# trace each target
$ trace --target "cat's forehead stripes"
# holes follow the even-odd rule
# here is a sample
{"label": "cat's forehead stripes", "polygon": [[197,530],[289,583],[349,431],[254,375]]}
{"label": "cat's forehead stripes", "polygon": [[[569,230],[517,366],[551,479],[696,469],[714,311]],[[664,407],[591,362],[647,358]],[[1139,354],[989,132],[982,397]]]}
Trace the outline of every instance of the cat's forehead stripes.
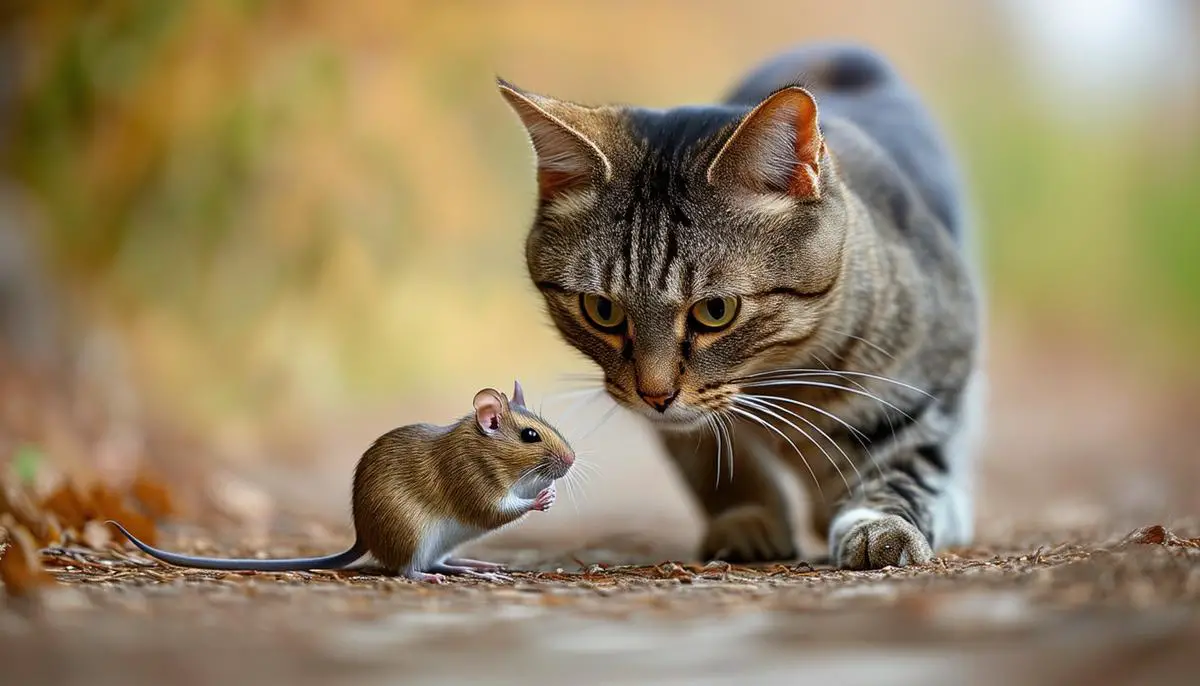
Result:
{"label": "cat's forehead stripes", "polygon": [[618,188],[609,189],[615,200],[608,219],[617,239],[609,246],[605,285],[607,291],[630,299],[657,302],[686,302],[696,291],[696,268],[691,248],[695,248],[701,203],[711,191],[703,179],[703,172],[723,136],[740,114],[737,108],[684,108],[666,110],[632,109],[627,112],[624,121],[628,134],[636,143],[637,153],[626,160]]}

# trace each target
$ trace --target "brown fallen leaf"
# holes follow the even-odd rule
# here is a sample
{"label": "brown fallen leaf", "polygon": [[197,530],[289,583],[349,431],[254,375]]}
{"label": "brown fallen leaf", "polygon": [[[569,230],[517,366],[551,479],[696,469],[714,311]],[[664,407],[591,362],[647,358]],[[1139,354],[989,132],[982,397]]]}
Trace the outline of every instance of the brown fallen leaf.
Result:
{"label": "brown fallen leaf", "polygon": [[70,529],[81,532],[85,524],[95,516],[95,509],[91,502],[81,492],[70,479],[64,481],[53,492],[42,501],[41,507],[55,515],[63,528]]}
{"label": "brown fallen leaf", "polygon": [[44,541],[50,534],[44,517],[38,506],[30,497],[26,490],[13,484],[7,484],[0,480],[0,514],[9,513],[14,521],[27,529],[38,539]]}
{"label": "brown fallen leaf", "polygon": [[157,527],[152,519],[131,508],[127,507],[124,500],[119,494],[100,484],[95,484],[92,489],[90,494],[97,506],[97,514],[96,518],[102,522],[111,519],[119,522],[134,535],[152,545],[157,542]]}
{"label": "brown fallen leaf", "polygon": [[53,578],[41,567],[40,554],[40,547],[32,533],[25,526],[18,524],[9,515],[5,515],[0,521],[7,532],[7,539],[5,547],[0,555],[0,582],[3,583],[6,595],[13,597],[24,597],[35,593],[38,587],[50,582]]}
{"label": "brown fallen leaf", "polygon": [[169,491],[163,484],[140,472],[131,485],[132,495],[138,502],[149,516],[154,519],[160,519],[169,517],[177,511]]}
{"label": "brown fallen leaf", "polygon": [[1173,532],[1160,525],[1152,525],[1134,530],[1120,541],[1116,547],[1123,547],[1131,545],[1159,545],[1200,548],[1200,538],[1186,539],[1180,537]]}
{"label": "brown fallen leaf", "polygon": [[90,548],[96,550],[105,550],[113,541],[114,530],[108,525],[103,522],[97,520],[93,520],[86,523],[81,533],[83,542]]}

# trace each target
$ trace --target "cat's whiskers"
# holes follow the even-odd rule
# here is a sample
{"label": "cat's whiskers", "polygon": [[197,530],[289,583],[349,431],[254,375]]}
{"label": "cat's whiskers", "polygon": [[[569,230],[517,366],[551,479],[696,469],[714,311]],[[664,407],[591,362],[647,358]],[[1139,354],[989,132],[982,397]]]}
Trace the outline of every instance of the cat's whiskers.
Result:
{"label": "cat's whiskers", "polygon": [[814,471],[796,444],[782,431],[763,419],[754,414],[744,407],[735,406],[729,406],[729,411],[750,420],[782,437],[796,452],[805,466],[818,490],[818,495],[824,504],[826,501],[821,484]]}
{"label": "cat's whiskers", "polygon": [[[743,388],[754,388],[766,386],[784,386],[815,387],[828,388],[862,396],[873,400],[897,412],[911,422],[916,421],[912,416],[894,404],[875,395],[866,390],[861,384],[856,384],[860,389],[855,389],[828,383],[792,379],[794,380],[772,380],[747,384],[743,384]],[[879,474],[883,474],[882,469],[869,445],[864,445],[864,449]],[[897,440],[895,428],[888,413],[884,411],[884,417],[892,433],[893,441]]]}
{"label": "cat's whiskers", "polygon": [[784,378],[786,379],[772,379],[740,384],[744,388],[781,387],[798,387],[825,388],[863,396],[873,400],[899,413],[910,421],[916,421],[913,417],[896,405],[869,392],[830,383]]}
{"label": "cat's whiskers", "polygon": [[822,370],[807,368],[784,368],[752,374],[732,380],[736,382],[768,377],[775,378],[802,378],[827,376],[844,377],[860,377],[890,383],[923,395],[934,400],[933,395],[922,389],[907,383],[889,377],[857,371],[839,370]]}
{"label": "cat's whiskers", "polygon": [[[715,413],[705,418],[713,430],[716,441],[716,486],[719,487],[721,479],[721,470],[727,464],[728,468],[727,474],[731,483],[733,478],[733,458],[734,448],[731,434],[726,424],[728,420],[723,413]],[[726,464],[724,458],[727,454],[729,459]]]}
{"label": "cat's whiskers", "polygon": [[780,421],[785,425],[797,431],[820,450],[842,480],[847,492],[851,492],[852,488],[837,462],[821,443],[816,440],[813,436],[790,420],[776,413],[775,410],[791,415],[810,425],[824,436],[837,450],[841,451],[843,456],[853,469],[857,477],[857,483],[861,483],[862,478],[857,468],[837,443],[818,427],[807,419],[792,411],[764,400],[743,396],[734,396],[733,401],[742,405],[757,409],[761,412]]}
{"label": "cat's whiskers", "polygon": [[604,413],[596,425],[585,433],[579,440],[585,440],[607,423],[607,422],[620,406],[614,402],[613,403],[609,410]]}
{"label": "cat's whiskers", "polygon": [[721,480],[721,474],[723,465],[722,454],[722,444],[721,435],[717,421],[713,416],[707,416],[704,421],[713,433],[716,445],[716,459],[715,480],[714,489],[719,489]]}
{"label": "cat's whiskers", "polygon": [[579,410],[593,403],[595,400],[604,396],[605,392],[603,388],[596,388],[588,390],[570,392],[575,398],[562,413],[557,421],[564,424]]}
{"label": "cat's whiskers", "polygon": [[733,420],[726,414],[722,413],[718,413],[717,418],[722,431],[725,435],[728,455],[728,475],[731,482],[733,478],[734,464],[734,451],[735,445],[733,441]]}
{"label": "cat's whiskers", "polygon": [[[862,445],[875,466],[878,473],[882,477],[882,470],[871,449],[860,439],[859,441]],[[885,411],[883,415],[892,436],[893,441],[897,441],[897,436],[895,426],[889,413]],[[842,379],[863,391],[868,391],[865,385],[847,376],[841,376]],[[827,370],[833,371],[831,367],[818,355],[814,355],[815,360]]]}
{"label": "cat's whiskers", "polygon": [[828,327],[825,329],[834,334],[846,337],[860,342],[868,346],[891,359],[896,360],[895,355],[877,344],[863,337]]}
{"label": "cat's whiskers", "polygon": [[[875,458],[866,440],[867,436],[860,430],[840,417],[833,413],[811,404],[791,398],[781,396],[754,394],[740,394],[743,396],[765,401],[771,401],[792,404],[817,413],[829,418],[843,426],[857,442],[864,452],[871,460],[878,473],[882,475],[882,469]],[[838,447],[837,442],[830,439],[833,444]],[[810,422],[818,431],[822,430]],[[843,456],[847,455],[843,450]],[[861,473],[858,477],[861,481]],[[829,436],[822,431],[823,435]],[[855,463],[851,462],[852,468]]]}
{"label": "cat's whiskers", "polygon": [[[772,408],[797,419],[805,423],[830,443],[852,469],[859,485],[863,484],[863,475],[858,471],[858,467],[838,442],[820,427],[806,417],[786,408],[780,404],[770,401],[769,396],[756,396],[745,395],[733,397],[733,402],[754,403],[764,408]],[[852,488],[833,457],[821,444],[808,433],[791,421],[784,420],[780,420],[785,422],[801,434],[825,456],[841,478],[841,482],[846,486],[846,493],[851,492]]]}

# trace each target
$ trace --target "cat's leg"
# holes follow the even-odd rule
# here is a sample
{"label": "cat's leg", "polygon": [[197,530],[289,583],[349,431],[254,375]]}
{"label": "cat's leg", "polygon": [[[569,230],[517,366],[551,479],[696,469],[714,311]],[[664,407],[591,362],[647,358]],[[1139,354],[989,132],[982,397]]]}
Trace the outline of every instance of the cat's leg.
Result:
{"label": "cat's leg", "polygon": [[876,468],[866,471],[861,482],[838,504],[829,527],[829,538],[832,561],[839,567],[860,570],[925,563],[932,559],[934,550],[942,546],[966,542],[970,537],[970,499],[965,486],[946,472],[945,445],[927,444],[896,452]]}
{"label": "cat's leg", "polygon": [[833,563],[843,568],[868,569],[928,562],[936,550],[946,546],[967,544],[972,540],[974,531],[973,482],[973,462],[983,430],[985,392],[983,374],[976,373],[968,383],[960,403],[956,403],[941,414],[928,416],[926,426],[948,427],[938,438],[928,435],[912,440],[890,452],[884,451],[863,471],[861,484],[845,495],[836,508],[821,519],[829,524],[829,544]]}
{"label": "cat's leg", "polygon": [[706,521],[706,530],[699,550],[704,560],[718,559],[734,563],[794,560],[797,555],[785,496],[761,457],[762,446],[750,440],[746,430],[739,428],[730,442],[728,435],[722,435],[719,441],[714,433],[707,429],[692,434],[662,433],[664,446],[687,486],[703,509]]}

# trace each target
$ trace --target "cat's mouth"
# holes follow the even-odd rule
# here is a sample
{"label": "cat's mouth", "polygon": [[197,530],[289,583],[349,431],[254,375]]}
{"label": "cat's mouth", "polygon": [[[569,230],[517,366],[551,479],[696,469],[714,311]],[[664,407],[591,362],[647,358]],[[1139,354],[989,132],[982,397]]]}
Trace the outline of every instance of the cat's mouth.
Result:
{"label": "cat's mouth", "polygon": [[690,399],[688,393],[681,392],[676,400],[663,410],[657,409],[636,396],[632,396],[615,384],[607,383],[606,388],[610,396],[621,405],[649,421],[658,428],[666,431],[686,433],[708,426],[714,416],[719,415],[719,408],[707,407],[707,403],[697,403],[695,399]]}

